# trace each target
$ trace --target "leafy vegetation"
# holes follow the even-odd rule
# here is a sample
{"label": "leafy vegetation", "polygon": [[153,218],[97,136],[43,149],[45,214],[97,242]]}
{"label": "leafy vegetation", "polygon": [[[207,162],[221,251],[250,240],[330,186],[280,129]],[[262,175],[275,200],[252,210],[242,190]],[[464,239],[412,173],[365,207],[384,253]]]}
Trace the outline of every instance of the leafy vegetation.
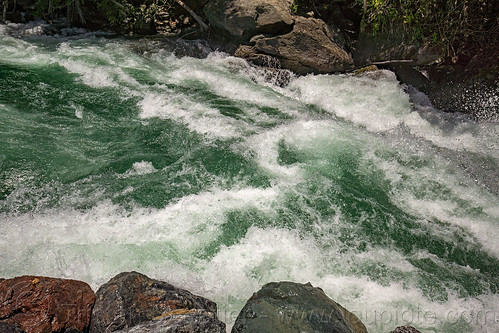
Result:
{"label": "leafy vegetation", "polygon": [[447,55],[454,56],[459,49],[470,43],[481,43],[497,39],[499,32],[499,19],[497,2],[488,0],[356,0],[358,6],[363,8],[362,30],[376,34],[382,32],[388,33],[396,31],[401,32],[408,38],[417,41],[426,40],[445,48]]}
{"label": "leafy vegetation", "polygon": [[333,13],[332,7],[346,4],[359,10],[362,16],[360,29],[364,32],[376,35],[381,34],[402,33],[406,39],[421,42],[426,41],[443,47],[448,55],[452,56],[462,47],[470,44],[478,44],[488,42],[497,41],[499,33],[499,9],[497,1],[489,0],[346,0],[342,1],[320,0],[293,0],[292,11],[302,16],[312,10],[317,17],[325,19]]}
{"label": "leafy vegetation", "polygon": [[121,27],[124,31],[128,31],[132,32],[141,26],[152,22],[156,14],[160,8],[171,8],[176,0],[35,0],[35,6],[37,15],[49,21],[62,17],[67,17],[72,24],[85,24],[89,15],[96,15],[96,13],[83,13],[82,7],[98,11],[109,24]]}

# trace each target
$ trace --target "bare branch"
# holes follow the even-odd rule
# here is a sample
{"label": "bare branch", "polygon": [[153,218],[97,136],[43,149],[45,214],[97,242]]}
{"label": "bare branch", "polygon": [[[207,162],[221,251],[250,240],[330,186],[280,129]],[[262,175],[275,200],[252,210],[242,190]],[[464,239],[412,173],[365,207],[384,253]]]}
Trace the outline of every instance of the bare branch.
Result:
{"label": "bare branch", "polygon": [[188,6],[181,0],[175,0],[176,4],[177,3],[185,9],[197,22],[200,26],[202,30],[206,30],[208,29],[208,25],[206,25],[200,17]]}

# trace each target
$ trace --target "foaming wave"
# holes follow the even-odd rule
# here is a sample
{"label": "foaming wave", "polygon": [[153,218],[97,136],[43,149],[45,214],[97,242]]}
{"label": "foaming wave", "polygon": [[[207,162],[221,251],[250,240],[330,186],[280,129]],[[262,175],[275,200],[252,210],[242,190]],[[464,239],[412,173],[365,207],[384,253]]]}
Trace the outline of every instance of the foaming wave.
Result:
{"label": "foaming wave", "polygon": [[[248,75],[248,72],[253,70],[245,60],[238,58],[228,56],[222,53],[214,52],[209,55],[207,59],[196,59],[187,57],[179,59],[170,56],[165,59],[164,55],[159,54],[156,59],[159,62],[165,62],[170,69],[165,77],[163,73],[157,80],[175,84],[180,84],[192,81],[201,82],[205,84],[209,90],[213,91],[216,95],[224,97],[234,101],[244,102],[253,105],[275,108],[291,116],[298,116],[299,106],[295,100],[290,100],[281,94],[282,90],[274,86],[264,86],[256,84]],[[172,62],[176,65],[172,67]]]}
{"label": "foaming wave", "polygon": [[409,97],[403,91],[393,73],[389,71],[381,71],[379,78],[375,80],[368,77],[355,77],[344,75],[310,75],[292,80],[288,88],[288,95],[302,102],[316,105],[330,113],[354,123],[374,132],[385,131],[397,127],[410,111]]}
{"label": "foaming wave", "polygon": [[[194,269],[196,261],[195,254],[213,241],[220,232],[219,226],[227,221],[226,211],[251,207],[260,210],[268,210],[276,194],[274,189],[263,190],[250,188],[230,191],[217,190],[184,197],[177,202],[160,209],[150,209],[135,207],[131,212],[108,201],[103,201],[89,210],[81,211],[67,208],[59,209],[55,208],[36,213],[27,213],[14,216],[2,213],[0,217],[0,230],[4,238],[13,241],[1,243],[2,275],[12,276],[22,274],[39,274],[67,276],[83,279],[96,287],[95,279],[120,270],[140,269],[143,262],[150,266],[159,261],[170,260]],[[58,261],[61,256],[67,264],[62,267]],[[96,263],[97,271],[93,270]]]}
{"label": "foaming wave", "polygon": [[[487,187],[473,179],[466,171],[461,169],[461,165],[466,164],[473,165],[474,161],[463,159],[459,155],[457,159],[441,157],[436,154],[435,149],[430,146],[420,143],[417,151],[413,152],[414,147],[404,153],[406,147],[397,143],[394,148],[400,150],[396,152],[375,153],[378,146],[372,146],[366,156],[374,162],[377,167],[383,170],[385,177],[392,183],[391,199],[407,211],[426,220],[431,221],[435,219],[463,228],[472,234],[488,252],[499,258],[499,248],[495,238],[490,235],[499,234],[499,227],[496,223],[499,219],[499,213],[495,210],[497,198],[496,194],[490,192]],[[448,226],[440,228],[437,224],[428,229],[440,235],[445,234],[445,230],[449,230]],[[386,158],[391,154],[392,158]],[[407,154],[404,158],[402,154]]]}
{"label": "foaming wave", "polygon": [[201,134],[210,138],[216,138],[227,139],[239,137],[243,131],[248,131],[252,128],[241,128],[235,119],[221,115],[218,109],[212,108],[193,101],[182,95],[175,94],[165,89],[163,93],[145,93],[144,97],[138,104],[141,111],[139,117],[143,119],[154,117],[178,121],[185,124],[190,130]]}

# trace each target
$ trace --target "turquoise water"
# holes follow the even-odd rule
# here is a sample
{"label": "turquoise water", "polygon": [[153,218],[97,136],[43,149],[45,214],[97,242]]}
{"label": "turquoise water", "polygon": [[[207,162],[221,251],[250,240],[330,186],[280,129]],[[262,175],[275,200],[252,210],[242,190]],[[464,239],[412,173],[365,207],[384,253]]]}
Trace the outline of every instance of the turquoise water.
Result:
{"label": "turquoise water", "polygon": [[219,317],[230,325],[250,295],[266,282],[284,280],[313,283],[360,318],[371,332],[387,332],[399,325],[411,324],[424,332],[495,332],[499,330],[499,181],[499,129],[496,123],[474,122],[461,115],[442,114],[409,94],[390,71],[380,71],[370,76],[322,75],[294,77],[284,89],[265,81],[265,73],[236,58],[215,52],[206,59],[178,58],[164,48],[164,42],[103,37],[89,33],[75,37],[41,35],[38,26],[0,26],[0,277],[32,274],[82,279],[95,290],[118,272],[136,270],[215,300],[219,306]]}

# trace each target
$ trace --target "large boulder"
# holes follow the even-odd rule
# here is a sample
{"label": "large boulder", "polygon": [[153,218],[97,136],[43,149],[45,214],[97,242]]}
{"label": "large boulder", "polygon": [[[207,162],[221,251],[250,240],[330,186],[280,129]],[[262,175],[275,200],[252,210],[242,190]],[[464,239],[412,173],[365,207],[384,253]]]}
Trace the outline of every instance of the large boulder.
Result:
{"label": "large boulder", "polygon": [[433,64],[442,60],[442,50],[435,46],[425,45],[421,45],[409,40],[401,33],[394,32],[387,34],[381,33],[375,36],[367,33],[361,33],[358,38],[353,56],[355,63],[358,67],[380,62],[386,63],[391,62],[398,62],[405,61],[413,66],[420,66]]}
{"label": "large boulder", "polygon": [[298,74],[343,72],[353,68],[353,60],[350,54],[341,47],[342,39],[339,33],[335,32],[334,29],[319,19],[299,17],[296,17],[292,32],[283,35],[272,37],[265,37],[257,39],[253,48],[256,53],[261,53],[273,56],[279,59],[282,68],[290,70]]}
{"label": "large boulder", "polygon": [[367,333],[365,326],[356,316],[331,299],[319,288],[314,288],[310,283],[304,284],[289,282],[267,283],[248,300],[246,304],[239,314],[232,329],[232,333],[246,333],[253,332],[268,333],[319,332]]}
{"label": "large boulder", "polygon": [[439,109],[448,112],[458,112],[469,114],[473,119],[482,121],[499,122],[499,66],[496,59],[499,55],[499,51],[495,51],[497,57],[493,60],[486,60],[478,67],[454,65],[450,65],[432,66],[428,68],[428,75],[431,83],[427,93],[433,105]]}
{"label": "large boulder", "polygon": [[152,321],[148,321],[126,329],[116,331],[116,333],[176,333],[180,332],[199,333],[226,333],[226,326],[223,322],[219,321],[214,313],[209,312],[202,310],[187,310],[182,312],[176,312]]}
{"label": "large boulder", "polygon": [[182,314],[190,313],[190,310],[202,310],[216,317],[217,306],[213,301],[193,294],[186,290],[177,288],[166,282],[151,279],[144,275],[136,272],[125,272],[116,276],[99,288],[96,294],[96,301],[92,315],[90,333],[96,333],[111,332],[129,328],[145,322]]}
{"label": "large boulder", "polygon": [[290,31],[293,23],[293,18],[291,14],[291,7],[292,1],[288,0],[211,0],[205,8],[205,14],[212,26],[224,32],[239,41],[247,41],[253,36],[260,33],[275,35],[288,32]]}
{"label": "large boulder", "polygon": [[0,322],[14,324],[28,333],[37,333],[86,331],[89,327],[92,308],[95,300],[95,296],[89,285],[81,281],[34,276],[23,276],[10,279],[0,279]]}

